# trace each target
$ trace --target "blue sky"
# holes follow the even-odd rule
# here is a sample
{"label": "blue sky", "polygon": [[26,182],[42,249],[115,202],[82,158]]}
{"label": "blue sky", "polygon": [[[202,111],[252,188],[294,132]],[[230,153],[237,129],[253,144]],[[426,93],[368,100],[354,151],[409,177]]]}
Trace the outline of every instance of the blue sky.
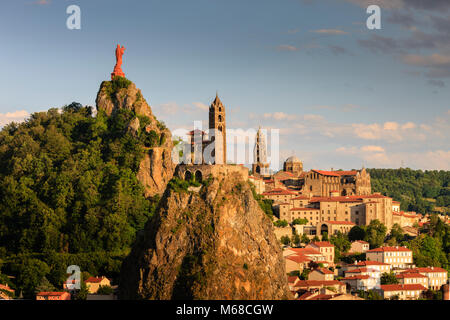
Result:
{"label": "blue sky", "polygon": [[[84,0],[3,0],[0,5],[0,34],[2,41],[0,68],[6,76],[0,78],[0,126],[12,120],[19,120],[28,114],[77,101],[86,105],[94,105],[99,84],[108,78],[115,64],[114,49],[118,42],[126,47],[123,66],[126,76],[140,88],[157,117],[165,121],[172,130],[192,126],[194,120],[208,120],[205,108],[213,99],[217,90],[227,109],[227,128],[280,128],[280,153],[282,158],[294,154],[304,161],[304,168],[323,168],[394,167],[404,165],[413,168],[450,170],[449,134],[450,130],[450,2],[442,0],[286,0],[152,0],[148,1]],[[368,30],[365,24],[367,17],[366,8],[369,3],[381,5],[382,11],[382,30]],[[66,9],[71,3],[81,7],[81,30],[67,30],[66,25]]]}

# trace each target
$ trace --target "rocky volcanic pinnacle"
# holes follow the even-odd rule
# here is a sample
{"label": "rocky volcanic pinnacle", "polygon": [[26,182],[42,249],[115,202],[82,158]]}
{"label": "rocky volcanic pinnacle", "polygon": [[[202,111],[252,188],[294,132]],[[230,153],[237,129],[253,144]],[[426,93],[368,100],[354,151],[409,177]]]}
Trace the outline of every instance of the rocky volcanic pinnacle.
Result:
{"label": "rocky volcanic pinnacle", "polygon": [[140,128],[140,122],[138,117],[147,117],[151,122],[143,128],[146,132],[154,131],[162,142],[159,146],[148,148],[140,165],[139,171],[137,175],[138,180],[142,183],[145,189],[145,196],[149,197],[157,194],[162,195],[169,180],[172,178],[175,167],[171,159],[171,154],[173,146],[172,137],[170,131],[160,122],[156,118],[152,113],[151,109],[142,95],[141,90],[136,88],[135,84],[124,78],[118,78],[112,81],[104,81],[101,85],[96,100],[97,110],[103,110],[108,116],[120,109],[126,109],[132,111],[137,116],[131,120],[128,129],[132,134],[136,134]]}
{"label": "rocky volcanic pinnacle", "polygon": [[273,231],[273,225],[254,199],[249,185],[237,172],[226,176],[220,176],[210,180],[199,190],[168,187],[153,218],[148,221],[143,231],[138,235],[137,240],[130,254],[123,263],[120,282],[120,299],[287,299],[292,298],[288,288],[281,249]]}

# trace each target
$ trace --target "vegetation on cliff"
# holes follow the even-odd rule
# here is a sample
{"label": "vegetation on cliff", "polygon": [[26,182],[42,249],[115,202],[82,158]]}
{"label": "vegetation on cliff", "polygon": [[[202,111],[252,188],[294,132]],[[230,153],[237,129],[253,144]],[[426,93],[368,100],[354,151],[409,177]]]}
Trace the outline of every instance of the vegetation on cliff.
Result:
{"label": "vegetation on cliff", "polygon": [[[29,296],[33,294],[33,289],[45,276],[56,288],[61,288],[67,266],[74,263],[93,275],[100,274],[116,277],[121,262],[134,240],[137,231],[141,229],[154,210],[157,199],[145,199],[142,185],[136,177],[143,154],[144,146],[158,144],[159,138],[140,128],[135,135],[128,130],[129,122],[137,116],[133,110],[121,109],[108,117],[100,110],[92,117],[92,107],[84,107],[76,102],[61,109],[51,109],[47,112],[34,113],[25,123],[7,125],[0,132],[0,243],[1,270],[7,274],[17,276],[16,289]],[[141,122],[151,121],[144,116],[140,116]]]}

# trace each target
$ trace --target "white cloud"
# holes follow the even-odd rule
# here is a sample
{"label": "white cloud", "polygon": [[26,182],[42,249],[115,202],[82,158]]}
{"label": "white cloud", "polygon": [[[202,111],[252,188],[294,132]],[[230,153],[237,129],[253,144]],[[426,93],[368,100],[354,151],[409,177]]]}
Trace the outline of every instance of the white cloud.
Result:
{"label": "white cloud", "polygon": [[200,102],[194,102],[193,105],[199,109],[204,111],[208,111],[209,109],[210,108],[206,105]]}
{"label": "white cloud", "polygon": [[21,122],[25,120],[25,118],[29,117],[30,114],[26,111],[25,110],[22,110],[18,111],[4,113],[0,113],[0,127],[1,127],[11,122]]}

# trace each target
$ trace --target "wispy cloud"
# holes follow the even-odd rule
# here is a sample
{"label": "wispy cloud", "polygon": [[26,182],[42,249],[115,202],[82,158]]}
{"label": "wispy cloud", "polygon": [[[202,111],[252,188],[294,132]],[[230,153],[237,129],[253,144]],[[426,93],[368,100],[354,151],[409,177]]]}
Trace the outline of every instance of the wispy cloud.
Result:
{"label": "wispy cloud", "polygon": [[278,51],[296,51],[300,50],[300,49],[292,45],[279,45],[277,48]]}
{"label": "wispy cloud", "polygon": [[317,30],[312,30],[311,32],[322,34],[335,35],[344,35],[349,33],[339,29],[319,29]]}
{"label": "wispy cloud", "polygon": [[37,0],[35,1],[31,4],[40,5],[47,5],[51,4],[52,0]]}

